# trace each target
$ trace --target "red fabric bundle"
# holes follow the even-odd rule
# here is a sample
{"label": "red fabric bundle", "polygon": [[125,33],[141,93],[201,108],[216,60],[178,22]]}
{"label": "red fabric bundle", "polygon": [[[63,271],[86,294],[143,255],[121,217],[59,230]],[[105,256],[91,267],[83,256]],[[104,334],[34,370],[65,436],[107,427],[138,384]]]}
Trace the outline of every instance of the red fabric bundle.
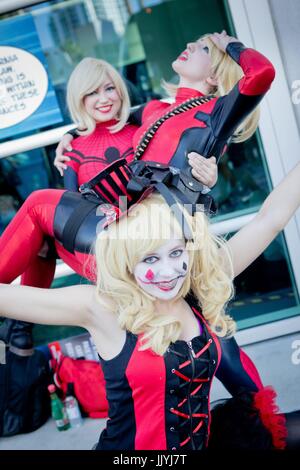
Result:
{"label": "red fabric bundle", "polygon": [[83,359],[75,359],[65,356],[61,356],[58,362],[53,360],[52,362],[52,366],[55,372],[54,375],[55,381],[58,387],[62,389],[63,393],[66,394],[68,382],[73,382],[76,397],[84,412],[91,418],[104,418],[108,416],[108,403],[106,398],[105,381],[102,369],[100,363],[95,361]]}

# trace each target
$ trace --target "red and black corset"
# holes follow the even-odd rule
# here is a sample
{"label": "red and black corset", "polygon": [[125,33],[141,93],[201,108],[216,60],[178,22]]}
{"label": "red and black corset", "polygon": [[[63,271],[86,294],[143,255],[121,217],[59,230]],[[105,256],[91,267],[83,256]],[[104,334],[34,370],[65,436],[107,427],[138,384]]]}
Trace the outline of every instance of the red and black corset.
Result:
{"label": "red and black corset", "polygon": [[195,357],[187,342],[183,341],[177,341],[171,345],[164,356],[159,356],[149,349],[140,351],[141,338],[127,331],[124,348],[116,357],[109,361],[101,360],[106,383],[107,398],[109,403],[109,418],[106,429],[102,432],[97,449],[106,450],[131,450],[172,450],[201,449],[207,446],[210,422],[209,399],[211,383],[218,364],[220,355],[218,342],[212,335],[203,321],[201,335],[192,339],[191,344]]}
{"label": "red and black corset", "polygon": [[167,430],[167,438],[170,444],[170,450],[199,450],[205,448],[208,442],[210,421],[209,398],[211,382],[216,370],[218,359],[218,352],[213,337],[203,327],[203,334],[194,338],[190,342],[178,341],[169,347],[168,351],[169,355],[166,359],[166,364],[168,364],[167,375],[166,408],[167,420],[170,425]]}

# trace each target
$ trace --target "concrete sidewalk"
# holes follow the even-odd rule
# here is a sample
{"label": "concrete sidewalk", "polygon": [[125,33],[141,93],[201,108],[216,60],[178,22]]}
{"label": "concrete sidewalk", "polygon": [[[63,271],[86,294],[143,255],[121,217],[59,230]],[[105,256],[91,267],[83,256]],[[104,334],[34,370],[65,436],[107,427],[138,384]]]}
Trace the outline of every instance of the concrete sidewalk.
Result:
{"label": "concrete sidewalk", "polygon": [[100,433],[103,429],[105,427],[106,419],[96,419],[84,418],[82,427],[66,430],[68,431],[57,431],[54,419],[50,418],[42,427],[41,427],[35,431],[27,434],[22,434],[10,437],[2,438],[0,440],[0,451],[3,450],[91,450],[99,438]]}

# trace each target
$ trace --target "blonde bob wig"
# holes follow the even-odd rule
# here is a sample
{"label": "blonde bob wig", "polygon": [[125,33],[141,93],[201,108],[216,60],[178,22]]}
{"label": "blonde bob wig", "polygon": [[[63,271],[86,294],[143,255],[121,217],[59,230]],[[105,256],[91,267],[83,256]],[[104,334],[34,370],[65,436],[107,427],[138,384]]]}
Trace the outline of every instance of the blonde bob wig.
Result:
{"label": "blonde bob wig", "polygon": [[[154,193],[129,211],[128,216],[121,218],[118,223],[113,223],[98,235],[95,248],[97,264],[97,300],[105,306],[105,297],[108,296],[113,302],[120,326],[134,334],[142,334],[142,349],[150,348],[159,355],[163,355],[171,342],[175,342],[179,338],[182,326],[180,321],[171,315],[155,312],[154,305],[155,298],[144,291],[138,286],[133,274],[135,266],[148,254],[154,252],[175,234],[176,238],[183,238],[181,226],[160,194]],[[233,290],[231,257],[224,241],[211,233],[206,215],[199,211],[193,218],[184,210],[185,216],[194,236],[193,242],[189,241],[186,246],[189,254],[189,269],[184,282],[176,298],[185,297],[191,290],[197,300],[204,316],[218,336],[233,335],[236,323],[225,312],[226,304],[232,296]]]}
{"label": "blonde bob wig", "polygon": [[[218,82],[218,86],[216,88],[212,88],[210,92],[218,96],[222,96],[228,94],[231,90],[243,76],[243,72],[241,68],[227,53],[220,50],[212,41],[209,34],[205,34],[200,39],[206,38],[211,58],[212,68],[212,73]],[[233,135],[232,142],[239,143],[245,141],[251,137],[257,129],[259,120],[260,112],[258,106],[256,109],[242,122]],[[178,86],[171,83],[168,83],[163,81],[162,86],[170,96],[175,96]]]}
{"label": "blonde bob wig", "polygon": [[84,135],[89,135],[94,131],[96,124],[95,120],[87,113],[84,104],[84,97],[90,93],[96,90],[103,85],[107,77],[112,81],[121,99],[121,108],[116,119],[118,119],[117,124],[109,127],[110,132],[115,133],[122,129],[127,122],[130,110],[130,100],[126,86],[122,78],[115,68],[106,61],[94,58],[84,58],[74,69],[69,78],[67,86],[67,103],[72,119],[78,126],[77,134]]}

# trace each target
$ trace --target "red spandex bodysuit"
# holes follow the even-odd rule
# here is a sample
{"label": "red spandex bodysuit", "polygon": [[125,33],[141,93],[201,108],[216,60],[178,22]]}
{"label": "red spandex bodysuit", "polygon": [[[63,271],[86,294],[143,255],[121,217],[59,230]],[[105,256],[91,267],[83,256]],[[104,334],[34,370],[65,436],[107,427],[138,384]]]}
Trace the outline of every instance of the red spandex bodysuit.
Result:
{"label": "red spandex bodysuit", "polygon": [[[49,288],[54,276],[56,261],[55,257],[47,259],[37,255],[43,243],[45,236],[54,238],[54,217],[60,201],[66,190],[58,190],[49,189],[32,192],[0,238],[0,283],[10,283],[19,275],[24,272],[22,279],[22,284],[36,287]],[[69,164],[71,176],[66,171],[66,179],[68,188],[74,191],[78,191],[78,187],[83,183],[88,181],[115,160],[125,158],[129,163],[133,158],[132,139],[137,127],[133,125],[127,125],[119,132],[113,134],[105,127],[115,124],[116,120],[107,123],[97,124],[96,128],[92,134],[76,138],[72,143],[72,152],[65,153],[72,158]],[[85,275],[84,265],[85,261],[84,254],[79,252],[76,256],[66,251],[59,242],[55,239],[55,247],[58,254],[63,260],[79,274]],[[93,279],[93,272],[87,276]],[[75,196],[80,196],[78,192]]]}

